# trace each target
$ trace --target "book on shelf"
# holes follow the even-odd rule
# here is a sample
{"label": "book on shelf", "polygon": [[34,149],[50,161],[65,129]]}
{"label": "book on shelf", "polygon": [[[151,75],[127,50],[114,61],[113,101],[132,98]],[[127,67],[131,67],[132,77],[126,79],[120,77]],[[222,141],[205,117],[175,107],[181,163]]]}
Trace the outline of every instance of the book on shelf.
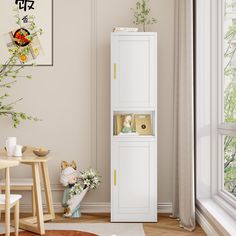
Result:
{"label": "book on shelf", "polygon": [[113,30],[113,32],[138,32],[138,28],[132,27],[114,27]]}
{"label": "book on shelf", "polygon": [[115,115],[114,119],[115,117],[115,135],[119,135],[122,130],[123,126],[123,120],[124,120],[122,115]]}

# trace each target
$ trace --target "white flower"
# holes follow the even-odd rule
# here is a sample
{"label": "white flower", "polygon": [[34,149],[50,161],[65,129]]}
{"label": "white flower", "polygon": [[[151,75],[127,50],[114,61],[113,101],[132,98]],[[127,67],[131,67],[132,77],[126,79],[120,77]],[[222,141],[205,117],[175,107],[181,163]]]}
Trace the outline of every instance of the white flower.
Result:
{"label": "white flower", "polygon": [[98,176],[96,171],[92,169],[88,169],[87,171],[81,172],[80,178],[84,185],[85,186],[90,188],[91,189],[96,189],[97,185],[98,186],[100,182],[99,176]]}
{"label": "white flower", "polygon": [[69,197],[72,198],[73,196],[81,193],[83,189],[81,185],[79,184],[81,183],[77,183],[70,189],[69,193]]}

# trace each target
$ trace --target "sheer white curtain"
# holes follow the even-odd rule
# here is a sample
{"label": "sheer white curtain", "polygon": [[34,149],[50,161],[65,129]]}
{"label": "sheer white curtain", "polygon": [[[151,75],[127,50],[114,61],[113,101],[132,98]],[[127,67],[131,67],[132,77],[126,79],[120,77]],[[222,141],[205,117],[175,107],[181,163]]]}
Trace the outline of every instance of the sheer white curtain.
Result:
{"label": "sheer white curtain", "polygon": [[179,218],[181,226],[187,230],[191,231],[195,229],[195,198],[194,175],[194,76],[193,65],[194,61],[193,40],[193,24],[194,20],[193,8],[194,0],[175,0],[176,5],[175,20],[175,73],[174,96],[174,154],[173,152],[174,164],[173,216]]}

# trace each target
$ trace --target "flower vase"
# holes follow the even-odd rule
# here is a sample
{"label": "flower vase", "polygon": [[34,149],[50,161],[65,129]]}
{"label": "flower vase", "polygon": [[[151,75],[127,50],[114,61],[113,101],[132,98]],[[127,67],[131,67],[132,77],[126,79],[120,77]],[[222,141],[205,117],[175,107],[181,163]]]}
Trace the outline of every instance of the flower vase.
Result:
{"label": "flower vase", "polygon": [[80,208],[80,204],[83,199],[88,191],[89,188],[88,187],[84,189],[83,189],[81,193],[75,195],[67,201],[68,208],[69,210],[69,214],[68,212],[65,216],[64,214],[65,217],[78,218],[81,216]]}

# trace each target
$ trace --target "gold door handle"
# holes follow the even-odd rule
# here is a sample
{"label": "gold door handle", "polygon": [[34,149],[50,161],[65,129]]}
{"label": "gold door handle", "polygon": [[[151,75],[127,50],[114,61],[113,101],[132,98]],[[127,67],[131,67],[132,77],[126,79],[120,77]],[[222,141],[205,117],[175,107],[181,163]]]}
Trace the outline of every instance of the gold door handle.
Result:
{"label": "gold door handle", "polygon": [[116,170],[114,170],[114,186],[116,186],[116,182],[117,174]]}
{"label": "gold door handle", "polygon": [[116,76],[117,70],[117,66],[115,62],[114,67],[114,80],[118,79],[117,78],[117,74]]}

